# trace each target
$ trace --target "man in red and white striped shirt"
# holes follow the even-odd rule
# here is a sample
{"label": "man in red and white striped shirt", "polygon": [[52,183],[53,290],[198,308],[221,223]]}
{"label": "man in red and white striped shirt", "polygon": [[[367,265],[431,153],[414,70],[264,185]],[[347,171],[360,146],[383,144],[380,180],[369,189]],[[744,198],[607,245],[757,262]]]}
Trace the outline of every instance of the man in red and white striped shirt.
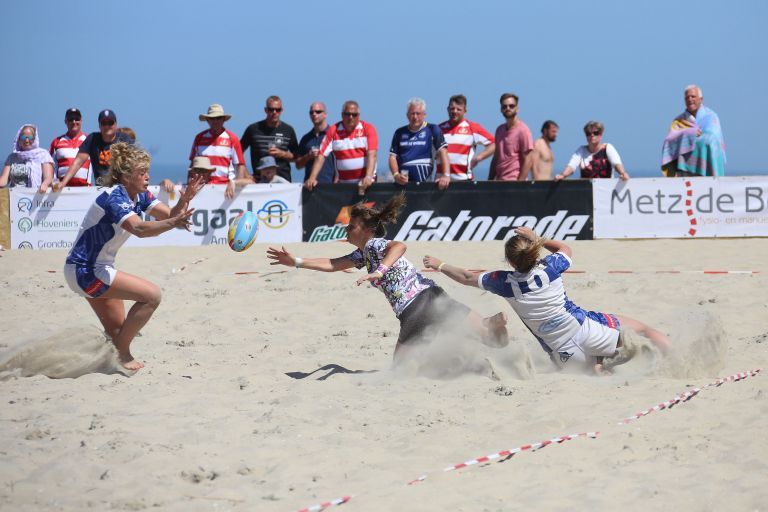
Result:
{"label": "man in red and white striped shirt", "polygon": [[357,183],[361,194],[376,181],[376,164],[378,145],[378,137],[375,127],[371,124],[360,119],[359,104],[355,101],[349,100],[344,103],[342,110],[342,121],[329,127],[313,165],[310,177],[305,182],[305,188],[312,190],[317,184],[317,177],[327,157],[333,152],[336,164],[337,182],[342,183]]}
{"label": "man in red and white striped shirt", "polygon": [[[467,100],[463,94],[451,96],[447,110],[450,119],[439,125],[441,130],[448,145],[448,153],[450,164],[450,177],[452,181],[464,181],[473,179],[472,169],[476,167],[478,163],[493,155],[495,150],[495,137],[479,124],[465,119]],[[478,144],[484,146],[484,150],[478,154],[475,154],[475,148]],[[444,172],[441,168],[439,172]]]}
{"label": "man in red and white striped shirt", "polygon": [[[87,135],[81,131],[82,125],[82,116],[80,111],[76,108],[69,108],[65,114],[65,124],[67,127],[67,132],[63,135],[57,137],[51,142],[49,151],[55,162],[55,179],[59,180],[65,176],[70,166],[77,156],[79,148],[86,139]],[[89,186],[90,166],[90,159],[86,159],[84,163],[72,178],[68,181],[68,186]]]}
{"label": "man in red and white striped shirt", "polygon": [[199,115],[199,120],[208,122],[209,129],[197,134],[194,140],[189,158],[191,162],[197,156],[207,156],[214,169],[211,174],[208,184],[226,184],[225,198],[229,199],[234,197],[236,179],[248,178],[248,173],[244,163],[244,158],[239,138],[232,132],[224,128],[224,123],[230,119],[231,115],[225,114],[222,106],[218,104],[212,104],[209,108],[207,113]]}

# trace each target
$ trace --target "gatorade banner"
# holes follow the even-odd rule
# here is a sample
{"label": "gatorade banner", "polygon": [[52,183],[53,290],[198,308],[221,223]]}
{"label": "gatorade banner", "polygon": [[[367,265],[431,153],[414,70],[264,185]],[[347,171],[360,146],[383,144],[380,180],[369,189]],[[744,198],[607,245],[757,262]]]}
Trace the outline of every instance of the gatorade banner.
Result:
{"label": "gatorade banner", "polygon": [[[229,225],[232,219],[244,211],[253,211],[260,220],[256,243],[288,243],[301,241],[301,186],[297,184],[264,185],[260,184],[241,188],[232,200],[224,200],[224,185],[207,185],[197,195],[190,206],[195,209],[191,219],[192,223],[191,230],[174,229],[158,236],[145,238],[131,237],[125,246],[181,246],[217,244],[226,244]],[[10,190],[11,249],[69,249],[76,238],[82,220],[97,196],[105,190],[92,187],[70,187],[58,193],[38,194],[35,189],[15,187]],[[150,190],[161,201],[172,207],[178,201],[179,191],[175,190],[172,196],[155,186],[150,186]]]}
{"label": "gatorade banner", "polygon": [[679,238],[768,236],[768,177],[696,177],[692,178],[672,178],[632,179],[626,182],[615,180],[593,180],[593,191],[595,238]]}
{"label": "gatorade banner", "polygon": [[446,241],[467,241],[504,240],[512,236],[516,227],[527,226],[544,236],[557,240],[592,239],[592,198],[591,183],[586,180],[561,182],[453,182],[445,191],[439,191],[434,183],[410,184],[405,187],[386,183],[374,184],[363,197],[359,196],[355,184],[319,185],[311,192],[304,191],[303,200],[304,241],[319,242],[345,239],[351,205],[361,201],[368,205],[379,206],[395,194],[406,191],[407,203],[400,216],[397,224],[389,227],[387,237],[395,240]]}

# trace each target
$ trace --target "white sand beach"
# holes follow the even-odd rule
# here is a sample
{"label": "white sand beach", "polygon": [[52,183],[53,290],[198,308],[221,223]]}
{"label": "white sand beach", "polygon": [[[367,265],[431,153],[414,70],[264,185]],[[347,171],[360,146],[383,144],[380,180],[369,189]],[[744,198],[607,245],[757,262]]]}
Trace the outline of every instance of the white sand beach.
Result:
{"label": "white sand beach", "polygon": [[[64,251],[1,251],[0,296],[4,306],[0,342],[0,511],[141,510],[186,511],[230,510],[293,511],[352,495],[344,511],[671,510],[768,510],[768,374],[703,389],[688,401],[619,426],[618,421],[724,376],[768,366],[768,242],[764,239],[713,239],[709,240],[573,241],[575,273],[565,276],[570,299],[584,308],[626,314],[656,326],[670,335],[676,348],[665,360],[643,351],[608,377],[558,373],[508,305],[500,297],[458,285],[439,273],[430,275],[453,296],[485,315],[506,311],[511,341],[508,347],[494,350],[458,334],[445,336],[417,355],[418,363],[396,372],[390,367],[399,324],[380,291],[353,283],[362,273],[323,273],[269,266],[263,244],[237,254],[225,247],[121,249],[116,266],[159,284],[164,300],[131,349],[147,366],[131,377],[116,372],[115,357],[87,303],[67,289],[62,274]],[[418,243],[409,243],[407,257],[416,264],[428,253],[468,268],[503,268],[503,243]],[[548,439],[581,432],[600,432],[595,439],[584,437],[453,471],[442,471],[453,464]],[[340,256],[353,250],[347,243],[288,245],[299,256]],[[658,273],[663,270],[755,270],[760,274]]]}

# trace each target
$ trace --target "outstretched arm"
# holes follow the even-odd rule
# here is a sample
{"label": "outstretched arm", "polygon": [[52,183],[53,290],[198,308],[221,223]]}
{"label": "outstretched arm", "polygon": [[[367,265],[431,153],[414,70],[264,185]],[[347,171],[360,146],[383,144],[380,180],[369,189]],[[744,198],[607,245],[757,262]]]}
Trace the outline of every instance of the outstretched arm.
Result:
{"label": "outstretched arm", "polygon": [[382,278],[384,274],[391,266],[395,264],[398,259],[403,256],[406,251],[407,247],[405,243],[398,241],[390,241],[384,251],[384,255],[378,268],[372,272],[356,280],[358,286],[365,282],[378,280]]}
{"label": "outstretched arm", "polygon": [[349,259],[345,257],[331,259],[327,258],[300,258],[293,255],[282,246],[280,249],[269,247],[267,251],[267,257],[271,260],[270,265],[282,265],[326,272],[332,272],[344,270],[354,267],[354,263]]}
{"label": "outstretched arm", "polygon": [[453,265],[449,265],[437,258],[427,255],[423,259],[424,266],[439,271],[455,281],[467,286],[478,287],[477,277],[480,272],[467,270]]}

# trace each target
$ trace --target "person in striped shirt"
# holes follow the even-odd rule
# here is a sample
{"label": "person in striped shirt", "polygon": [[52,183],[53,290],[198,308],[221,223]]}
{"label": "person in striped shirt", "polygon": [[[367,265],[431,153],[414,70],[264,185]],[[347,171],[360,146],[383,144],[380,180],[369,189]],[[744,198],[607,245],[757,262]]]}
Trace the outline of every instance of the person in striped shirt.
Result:
{"label": "person in striped shirt", "polygon": [[[450,163],[450,180],[455,181],[463,181],[475,179],[472,171],[479,163],[493,155],[496,147],[494,136],[479,124],[468,120],[464,117],[467,111],[467,98],[461,94],[451,96],[447,110],[450,118],[439,125],[441,130],[448,145],[448,155]],[[485,147],[480,153],[474,152],[479,144]]]}
{"label": "person in striped shirt", "polygon": [[317,177],[327,157],[333,153],[336,163],[336,182],[343,183],[357,183],[361,194],[376,181],[376,163],[378,148],[378,136],[374,125],[360,119],[359,104],[353,100],[348,100],[343,104],[342,113],[342,121],[329,127],[313,165],[311,174],[304,184],[305,188],[311,191],[318,184]]}
{"label": "person in striped shirt", "polygon": [[[83,143],[87,136],[82,130],[82,115],[78,108],[69,108],[65,114],[65,124],[67,127],[67,132],[63,135],[57,137],[51,142],[49,151],[54,160],[55,173],[54,178],[58,181],[65,176],[70,166],[77,156],[79,148]],[[86,157],[86,160],[74,176],[69,181],[68,186],[89,186],[90,164],[90,159]]]}
{"label": "person in striped shirt", "polygon": [[[198,133],[195,137],[189,157],[191,163],[196,157],[203,156],[208,158],[213,168],[207,183],[212,184],[226,184],[225,198],[230,199],[234,197],[236,181],[245,180],[249,177],[244,161],[243,153],[239,138],[231,131],[224,128],[224,123],[231,119],[231,115],[225,114],[223,107],[218,104],[210,105],[206,114],[199,114],[199,120],[208,122],[209,129]],[[169,194],[173,190],[174,186],[170,180],[165,179],[161,184]]]}

